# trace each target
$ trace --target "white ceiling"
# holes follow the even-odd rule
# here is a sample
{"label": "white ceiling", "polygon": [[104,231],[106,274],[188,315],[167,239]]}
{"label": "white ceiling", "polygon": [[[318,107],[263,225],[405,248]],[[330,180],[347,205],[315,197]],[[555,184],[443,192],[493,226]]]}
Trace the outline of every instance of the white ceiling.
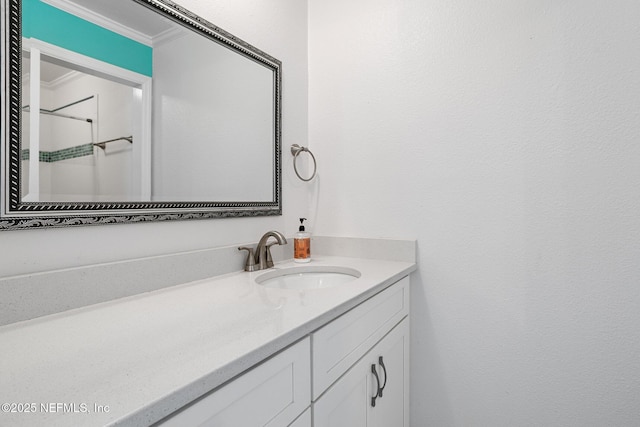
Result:
{"label": "white ceiling", "polygon": [[145,44],[152,45],[154,39],[176,28],[176,24],[153,11],[131,0],[42,0],[53,6],[68,12],[127,37],[131,38]]}

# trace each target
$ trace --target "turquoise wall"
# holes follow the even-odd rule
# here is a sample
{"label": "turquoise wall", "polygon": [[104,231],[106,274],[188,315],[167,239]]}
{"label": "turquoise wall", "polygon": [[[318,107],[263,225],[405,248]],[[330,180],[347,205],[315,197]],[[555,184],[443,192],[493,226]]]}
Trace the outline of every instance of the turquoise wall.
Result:
{"label": "turquoise wall", "polygon": [[32,37],[93,58],[148,76],[152,76],[152,48],[125,37],[46,4],[39,0],[22,0],[22,36],[28,38]]}

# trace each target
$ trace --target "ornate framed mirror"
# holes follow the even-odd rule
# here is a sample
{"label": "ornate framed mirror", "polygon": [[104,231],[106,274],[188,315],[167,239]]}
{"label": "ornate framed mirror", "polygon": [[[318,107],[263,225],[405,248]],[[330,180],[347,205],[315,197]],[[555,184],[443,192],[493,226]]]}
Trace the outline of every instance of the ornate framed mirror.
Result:
{"label": "ornate framed mirror", "polygon": [[281,161],[281,62],[169,0],[2,0],[2,138],[1,142],[2,188],[0,230],[166,220],[275,215],[282,214]]}

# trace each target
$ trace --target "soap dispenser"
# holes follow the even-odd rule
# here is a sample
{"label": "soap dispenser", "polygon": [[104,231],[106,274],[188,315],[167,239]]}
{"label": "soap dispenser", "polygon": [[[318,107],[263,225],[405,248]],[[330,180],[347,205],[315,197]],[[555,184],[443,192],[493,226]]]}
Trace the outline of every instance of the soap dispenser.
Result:
{"label": "soap dispenser", "polygon": [[310,262],[310,240],[311,234],[305,231],[305,227],[303,223],[307,218],[300,218],[300,222],[299,231],[295,234],[294,239],[294,261],[296,262],[303,263]]}

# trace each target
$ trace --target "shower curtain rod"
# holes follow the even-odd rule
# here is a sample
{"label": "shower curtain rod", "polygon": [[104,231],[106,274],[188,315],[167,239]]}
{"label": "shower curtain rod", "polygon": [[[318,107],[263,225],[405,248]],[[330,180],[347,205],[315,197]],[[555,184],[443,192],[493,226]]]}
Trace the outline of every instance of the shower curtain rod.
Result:
{"label": "shower curtain rod", "polygon": [[[60,117],[92,123],[93,121],[92,119],[88,118],[79,117],[58,113],[43,109],[41,109],[39,114],[50,115]],[[28,112],[30,111],[30,107],[28,105],[24,107],[23,106],[23,111]]]}
{"label": "shower curtain rod", "polygon": [[125,140],[132,144],[133,142],[133,136],[129,136],[127,137],[121,137],[103,141],[97,143],[93,143],[93,145],[105,150],[105,148],[106,144],[112,142],[121,140]]}
{"label": "shower curtain rod", "polygon": [[[40,114],[51,115],[66,118],[77,120],[84,121],[91,123],[94,121],[89,118],[85,118],[58,113],[58,111],[63,109],[80,103],[88,100],[94,98],[94,95],[81,99],[51,110],[40,108]],[[27,105],[22,107],[22,111],[30,111],[30,107],[31,106]]]}

